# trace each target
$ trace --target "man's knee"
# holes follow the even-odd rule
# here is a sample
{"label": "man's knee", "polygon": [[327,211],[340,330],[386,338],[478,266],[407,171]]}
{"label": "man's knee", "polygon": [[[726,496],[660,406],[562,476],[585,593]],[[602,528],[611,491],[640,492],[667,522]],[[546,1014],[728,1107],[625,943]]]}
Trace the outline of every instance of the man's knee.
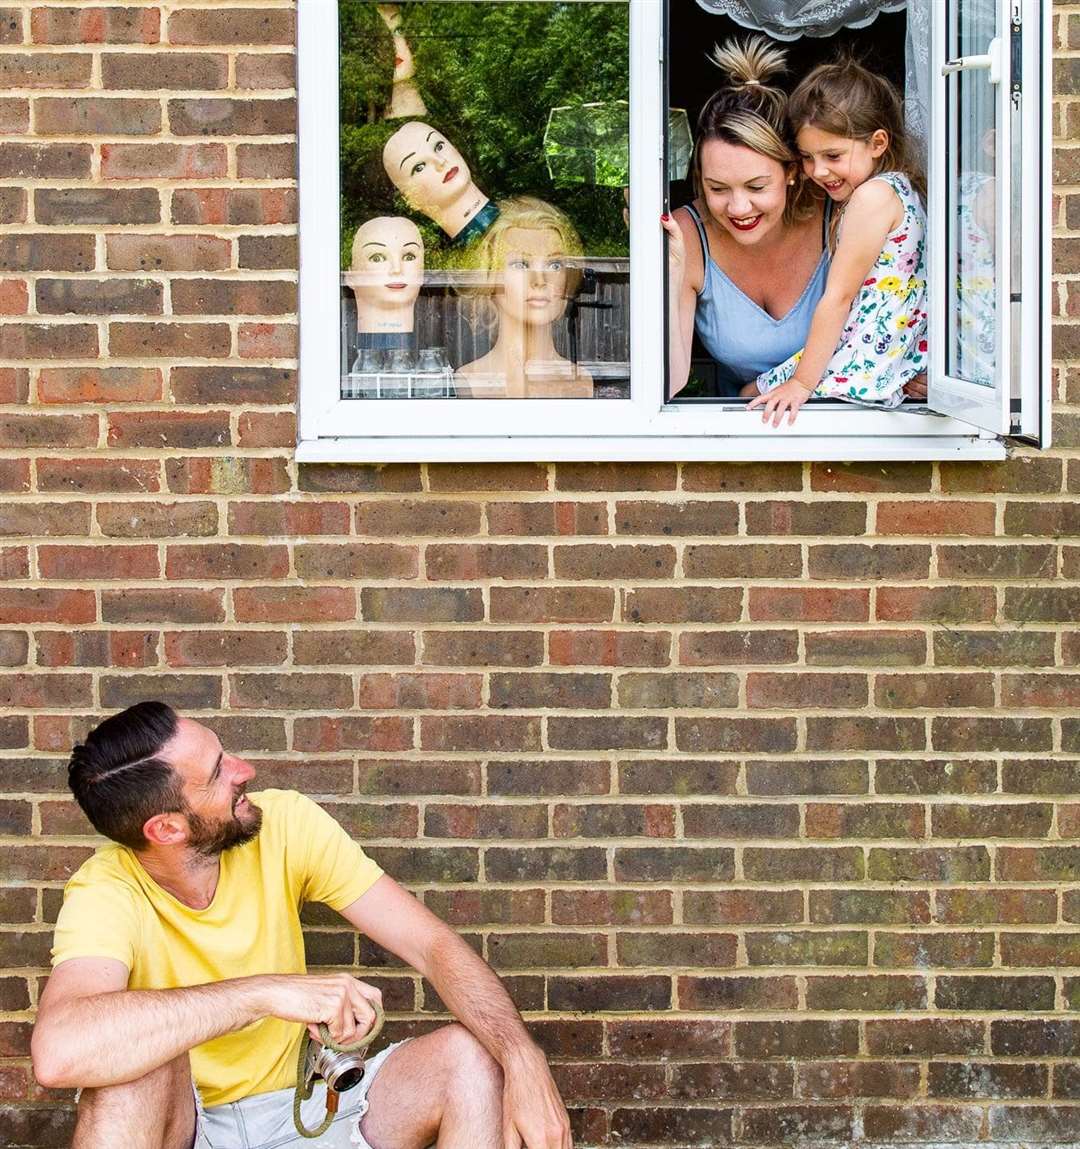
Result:
{"label": "man's knee", "polygon": [[502,1072],[498,1063],[471,1032],[460,1024],[451,1024],[444,1030],[446,1045],[447,1068],[450,1076],[456,1080],[468,1082],[470,1088],[484,1088],[502,1090]]}
{"label": "man's knee", "polygon": [[[77,1122],[73,1149],[96,1149],[100,1145],[115,1146],[117,1133],[123,1130],[126,1146],[154,1149],[188,1149],[193,1139],[195,1123],[195,1106],[188,1056],[185,1054],[132,1081],[114,1085],[84,1089],[79,1097]],[[102,1140],[111,1131],[112,1139]]]}

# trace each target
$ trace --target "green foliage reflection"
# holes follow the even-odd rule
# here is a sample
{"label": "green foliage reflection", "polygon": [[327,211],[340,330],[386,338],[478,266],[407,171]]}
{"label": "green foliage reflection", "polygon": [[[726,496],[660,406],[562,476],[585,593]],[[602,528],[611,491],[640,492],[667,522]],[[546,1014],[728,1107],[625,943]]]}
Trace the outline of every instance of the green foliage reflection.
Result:
{"label": "green foliage reflection", "polygon": [[[478,186],[493,200],[523,194],[538,196],[569,214],[589,255],[627,255],[628,249],[621,188],[580,184],[555,186],[548,172],[542,139],[551,108],[629,99],[629,7],[625,0],[511,0],[415,0],[401,4],[401,30],[413,51],[416,84],[428,108],[428,121],[443,131],[465,156]],[[339,0],[341,38],[340,59],[342,267],[348,266],[352,235],[363,220],[382,213],[409,214],[423,229],[429,267],[454,265],[462,256],[433,225],[409,210],[387,180],[381,166],[381,147],[401,122],[381,119],[390,97],[394,58],[393,40],[371,0]]]}

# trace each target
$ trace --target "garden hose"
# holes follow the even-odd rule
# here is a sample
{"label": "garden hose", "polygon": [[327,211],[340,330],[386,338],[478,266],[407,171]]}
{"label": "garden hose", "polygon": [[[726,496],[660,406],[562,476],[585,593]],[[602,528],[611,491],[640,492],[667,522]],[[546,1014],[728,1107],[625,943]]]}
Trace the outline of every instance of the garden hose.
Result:
{"label": "garden hose", "polygon": [[[325,1118],[314,1130],[310,1130],[304,1125],[301,1112],[302,1103],[312,1096],[315,1082],[306,1080],[306,1068],[308,1048],[312,1040],[309,1033],[305,1030],[299,1049],[296,1086],[293,1105],[294,1124],[299,1135],[312,1140],[322,1135],[329,1128],[337,1113],[339,1093],[328,1086],[326,1091],[327,1109]],[[376,1018],[371,1028],[359,1041],[349,1044],[339,1044],[332,1039],[326,1024],[320,1024],[319,1031],[322,1044],[337,1053],[359,1053],[367,1049],[379,1035],[384,1025],[384,1013],[380,1004],[372,1002]]]}

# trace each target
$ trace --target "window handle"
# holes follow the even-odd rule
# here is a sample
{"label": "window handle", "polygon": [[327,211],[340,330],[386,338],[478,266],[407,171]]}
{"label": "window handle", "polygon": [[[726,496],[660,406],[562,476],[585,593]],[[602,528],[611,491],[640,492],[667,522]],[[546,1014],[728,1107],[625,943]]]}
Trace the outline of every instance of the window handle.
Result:
{"label": "window handle", "polygon": [[941,69],[942,76],[946,76],[966,70],[988,69],[990,73],[990,82],[994,84],[999,83],[1001,76],[1001,39],[995,37],[990,43],[987,53],[962,57],[946,62]]}

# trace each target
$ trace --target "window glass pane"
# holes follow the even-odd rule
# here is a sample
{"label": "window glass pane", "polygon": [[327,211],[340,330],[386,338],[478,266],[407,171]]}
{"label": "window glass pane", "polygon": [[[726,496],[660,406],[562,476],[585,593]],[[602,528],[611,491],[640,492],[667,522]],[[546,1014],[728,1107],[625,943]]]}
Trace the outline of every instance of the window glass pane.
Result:
{"label": "window glass pane", "polygon": [[[996,223],[995,171],[997,114],[996,87],[990,83],[989,68],[966,68],[954,74],[948,85],[950,139],[947,153],[949,220],[948,256],[950,293],[947,321],[946,371],[951,376],[992,387],[995,379],[998,318],[995,306],[997,278],[995,245]],[[996,31],[996,5],[990,0],[959,0],[951,9],[948,19],[949,59],[986,55]]]}
{"label": "window glass pane", "polygon": [[629,240],[624,212],[629,175],[629,3],[625,0],[433,0],[393,4],[340,0],[341,390],[342,399],[469,398],[625,398],[629,396]]}

